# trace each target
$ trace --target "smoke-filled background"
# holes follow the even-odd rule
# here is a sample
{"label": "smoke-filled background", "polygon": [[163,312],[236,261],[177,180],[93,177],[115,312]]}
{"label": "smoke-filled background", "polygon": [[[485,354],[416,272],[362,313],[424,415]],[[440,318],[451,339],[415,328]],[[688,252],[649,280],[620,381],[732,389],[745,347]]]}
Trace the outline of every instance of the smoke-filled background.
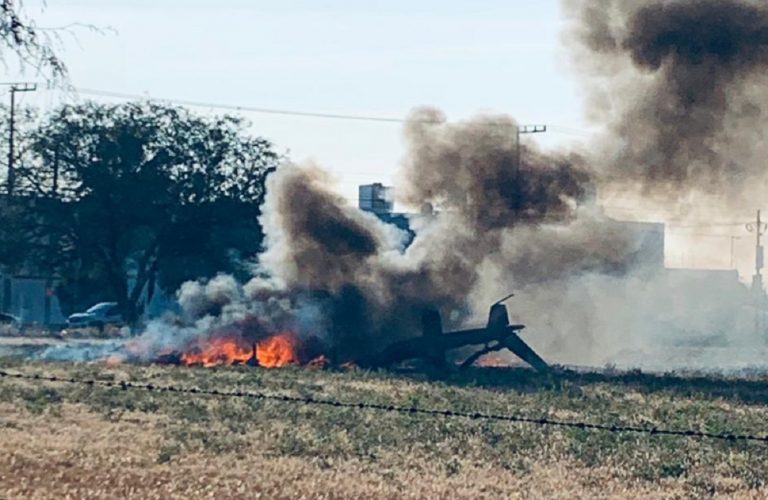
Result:
{"label": "smoke-filled background", "polygon": [[[321,166],[286,164],[269,178],[262,219],[266,237],[265,250],[254,267],[254,279],[243,285],[223,275],[207,283],[189,283],[180,290],[181,318],[151,324],[143,337],[144,353],[182,347],[192,339],[234,331],[255,339],[287,329],[304,338],[318,338],[336,363],[369,357],[393,341],[420,334],[420,316],[426,307],[439,307],[447,327],[485,322],[489,305],[513,290],[517,296],[509,304],[514,319],[529,326],[522,336],[549,361],[572,364],[612,363],[622,351],[647,353],[630,361],[642,367],[672,342],[700,348],[748,345],[755,341],[750,321],[739,322],[749,301],[745,289],[717,290],[707,283],[679,284],[664,273],[652,270],[642,251],[642,239],[629,226],[607,218],[594,200],[614,196],[632,196],[635,201],[675,205],[717,195],[724,213],[767,185],[763,162],[768,154],[762,131],[768,94],[763,70],[768,64],[768,3],[745,0],[568,0],[564,3],[569,25],[565,38],[588,93],[590,116],[605,127],[605,133],[582,153],[545,153],[525,142],[518,162],[515,120],[504,115],[482,115],[461,123],[449,122],[439,110],[424,107],[413,111],[403,129],[406,148],[396,192],[402,206],[430,208],[410,218],[414,238],[349,204],[338,195],[334,181]],[[676,359],[667,367],[719,366],[723,356],[710,349],[698,359]]]}
{"label": "smoke-filled background", "polygon": [[574,65],[585,80],[590,118],[607,127],[608,133],[595,147],[592,159],[604,178],[624,189],[642,188],[644,195],[661,195],[667,204],[699,195],[720,195],[719,202],[736,207],[764,190],[766,183],[764,160],[768,152],[763,132],[766,121],[768,50],[768,4],[759,0],[565,0],[564,7],[570,25],[564,40],[574,55]]}
{"label": "smoke-filled background", "polygon": [[505,116],[482,116],[465,123],[451,124],[434,108],[414,111],[405,127],[407,150],[397,191],[405,203],[435,207],[435,211],[411,218],[416,238],[403,250],[403,235],[373,217],[345,204],[335,193],[326,175],[314,166],[287,166],[270,179],[263,220],[267,236],[267,250],[261,258],[262,270],[288,290],[324,297],[332,312],[330,339],[342,356],[360,356],[384,347],[388,342],[418,334],[419,320],[425,307],[440,307],[448,325],[458,326],[466,320],[483,321],[491,303],[523,285],[560,282],[583,272],[622,272],[638,247],[632,236],[582,204],[592,188],[589,173],[578,156],[549,156],[527,147],[524,151],[525,163],[517,166],[515,123]]}
{"label": "smoke-filled background", "polygon": [[349,204],[336,193],[333,180],[317,165],[285,165],[269,179],[262,220],[267,246],[255,269],[256,277],[244,286],[223,275],[207,283],[189,283],[178,292],[186,327],[155,323],[145,335],[154,346],[149,352],[182,346],[196,337],[236,333],[255,339],[287,329],[305,338],[320,337],[335,362],[368,358],[394,341],[420,334],[420,318],[426,307],[439,307],[448,328],[485,322],[490,304],[514,290],[520,297],[510,304],[514,317],[530,326],[532,345],[556,362],[599,363],[617,346],[627,347],[627,336],[646,335],[648,324],[641,319],[652,311],[639,310],[628,289],[631,277],[647,275],[638,236],[626,226],[606,218],[593,203],[594,181],[589,165],[577,154],[545,154],[530,146],[522,147],[522,164],[517,163],[516,122],[502,115],[486,115],[461,123],[448,123],[440,111],[425,108],[414,111],[403,130],[407,148],[397,189],[404,203],[433,207],[410,219],[416,236],[408,246],[406,234]]}
{"label": "smoke-filled background", "polygon": [[[317,165],[286,165],[270,178],[262,221],[267,237],[255,278],[238,293],[224,293],[218,288],[237,290],[237,284],[223,277],[205,286],[190,283],[181,293],[186,312],[198,317],[213,305],[218,318],[225,318],[230,310],[264,319],[285,316],[273,330],[287,327],[303,336],[321,336],[336,362],[367,358],[393,341],[420,334],[420,316],[426,307],[439,307],[449,328],[485,322],[490,304],[513,291],[518,295],[509,305],[515,319],[528,325],[526,339],[550,361],[573,364],[600,364],[612,361],[621,351],[652,352],[669,340],[724,345],[750,340],[746,326],[732,322],[746,302],[743,295],[721,297],[727,290],[671,282],[643,253],[643,235],[603,214],[592,198],[602,178],[583,157],[575,154],[546,154],[529,145],[522,148],[521,163],[517,163],[516,122],[502,115],[484,115],[465,122],[449,123],[437,109],[423,108],[413,112],[403,130],[407,148],[397,188],[401,203],[432,208],[410,219],[416,236],[406,247],[407,234],[350,205],[337,194],[333,179]],[[278,298],[282,306],[269,311],[263,307]]]}

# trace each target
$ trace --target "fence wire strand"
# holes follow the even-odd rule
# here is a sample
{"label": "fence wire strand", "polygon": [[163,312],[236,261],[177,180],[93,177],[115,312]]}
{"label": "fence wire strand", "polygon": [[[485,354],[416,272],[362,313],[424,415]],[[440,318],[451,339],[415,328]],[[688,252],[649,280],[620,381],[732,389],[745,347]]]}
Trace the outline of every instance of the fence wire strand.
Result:
{"label": "fence wire strand", "polygon": [[115,381],[73,378],[11,372],[0,370],[0,379],[17,379],[42,382],[62,383],[94,387],[95,386],[162,393],[169,393],[230,398],[241,398],[277,402],[362,410],[371,410],[384,412],[435,417],[519,423],[541,426],[578,429],[588,431],[600,431],[620,434],[626,433],[710,439],[732,442],[755,442],[768,443],[768,435],[739,434],[731,433],[714,433],[691,429],[671,429],[622,425],[610,425],[576,421],[557,420],[545,417],[532,417],[475,412],[400,406],[359,401],[353,402],[311,397],[303,397],[238,390],[201,389],[194,387],[184,387],[125,381]]}

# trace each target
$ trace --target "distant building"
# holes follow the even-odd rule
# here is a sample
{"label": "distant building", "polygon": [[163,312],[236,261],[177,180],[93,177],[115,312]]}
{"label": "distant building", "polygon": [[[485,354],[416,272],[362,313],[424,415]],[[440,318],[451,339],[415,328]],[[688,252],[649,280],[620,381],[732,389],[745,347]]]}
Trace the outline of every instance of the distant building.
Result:
{"label": "distant building", "polygon": [[[624,221],[608,219],[608,224],[613,224],[617,232],[624,234],[629,234],[635,236],[635,251],[630,254],[626,262],[621,265],[617,272],[622,272],[639,267],[650,272],[663,271],[665,264],[665,223]],[[393,193],[393,188],[379,183],[359,185],[358,207],[362,210],[374,214],[382,221],[396,226],[410,235],[406,245],[407,247],[416,235],[411,228],[411,218],[419,215],[394,212]],[[432,206],[427,203],[421,208],[421,217],[434,213]]]}
{"label": "distant building", "polygon": [[58,299],[54,292],[55,287],[52,280],[42,277],[18,275],[0,275],[0,304],[2,304],[2,311],[16,316],[25,324],[48,325],[59,325],[64,324],[66,320],[61,310]]}
{"label": "distant building", "polygon": [[409,245],[415,236],[410,227],[409,215],[404,213],[393,213],[394,206],[392,192],[392,187],[384,185],[380,183],[359,186],[359,197],[358,206],[361,210],[372,213],[385,223],[391,224],[408,233],[409,237],[406,243],[406,247]]}
{"label": "distant building", "polygon": [[372,184],[359,186],[359,209],[376,214],[391,214],[393,211],[393,206],[392,187],[385,186],[380,183]]}
{"label": "distant building", "polygon": [[636,265],[651,270],[663,270],[665,266],[665,223],[624,221],[615,221],[622,229],[627,231],[636,238],[636,251],[631,254],[629,265]]}
{"label": "distant building", "polygon": [[654,295],[656,316],[653,321],[661,323],[668,335],[676,337],[705,336],[722,336],[723,339],[736,337],[743,334],[745,330],[754,330],[754,324],[744,329],[743,320],[749,322],[754,321],[753,315],[747,314],[747,309],[753,301],[749,289],[740,281],[737,270],[681,269],[666,269],[658,277]]}
{"label": "distant building", "polygon": [[732,270],[692,269],[676,268],[678,269],[666,269],[665,274],[666,278],[672,287],[683,285],[690,285],[702,292],[713,294],[713,298],[717,297],[722,301],[724,297],[738,298],[741,304],[749,301],[750,297],[748,288],[740,281],[738,271]]}

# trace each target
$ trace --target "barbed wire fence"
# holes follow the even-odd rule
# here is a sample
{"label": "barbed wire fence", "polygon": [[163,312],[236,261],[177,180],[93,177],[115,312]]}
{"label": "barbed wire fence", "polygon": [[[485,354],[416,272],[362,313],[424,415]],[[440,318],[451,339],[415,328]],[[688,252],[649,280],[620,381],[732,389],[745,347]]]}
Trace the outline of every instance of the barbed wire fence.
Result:
{"label": "barbed wire fence", "polygon": [[53,376],[37,374],[29,374],[0,370],[0,380],[16,379],[40,382],[61,383],[93,387],[118,388],[126,391],[130,390],[226,398],[240,398],[294,404],[321,406],[337,408],[374,411],[440,418],[457,418],[478,421],[493,421],[544,426],[621,434],[643,434],[655,436],[673,436],[688,438],[710,439],[731,442],[755,442],[768,444],[768,435],[725,433],[714,433],[691,429],[672,429],[623,425],[611,425],[577,421],[558,420],[545,417],[530,417],[524,416],[413,407],[358,401],[354,402],[331,399],[321,399],[309,396],[304,397],[239,390],[206,389],[126,381],[115,381]]}

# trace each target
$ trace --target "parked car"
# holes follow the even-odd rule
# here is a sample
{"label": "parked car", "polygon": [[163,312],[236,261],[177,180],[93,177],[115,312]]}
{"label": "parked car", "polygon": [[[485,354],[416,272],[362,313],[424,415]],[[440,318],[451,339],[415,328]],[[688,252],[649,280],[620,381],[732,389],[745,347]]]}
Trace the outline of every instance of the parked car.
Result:
{"label": "parked car", "polygon": [[16,328],[21,328],[21,319],[9,313],[0,312],[0,325],[13,327]]}
{"label": "parked car", "polygon": [[106,325],[123,326],[125,322],[117,303],[113,302],[103,302],[95,305],[84,312],[72,314],[68,317],[67,322],[69,328],[78,328],[93,327],[102,330]]}

